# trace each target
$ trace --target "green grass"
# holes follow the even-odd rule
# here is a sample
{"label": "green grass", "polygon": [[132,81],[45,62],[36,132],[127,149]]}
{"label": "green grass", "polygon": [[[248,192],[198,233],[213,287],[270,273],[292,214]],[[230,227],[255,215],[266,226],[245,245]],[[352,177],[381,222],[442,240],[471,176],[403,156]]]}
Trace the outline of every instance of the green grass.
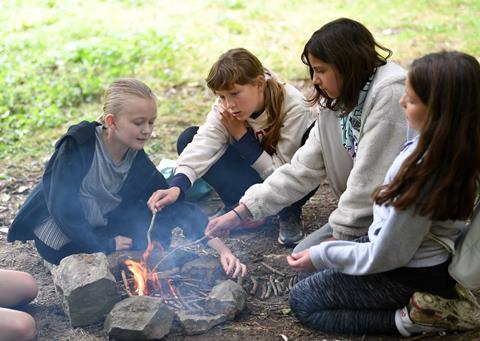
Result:
{"label": "green grass", "polygon": [[205,88],[203,80],[210,66],[222,52],[232,47],[244,46],[257,54],[264,64],[287,80],[307,78],[307,73],[299,58],[303,45],[313,32],[325,23],[335,18],[345,16],[361,21],[373,32],[377,40],[394,51],[393,59],[407,66],[412,59],[428,52],[443,49],[459,49],[479,57],[480,4],[477,0],[465,1],[392,0],[388,1],[347,0],[341,1],[284,0],[258,1],[226,0],[182,1],[102,0],[65,1],[45,0],[3,0],[0,6],[0,75],[0,157],[12,163],[25,158],[40,158],[51,152],[54,140],[71,124],[83,119],[93,119],[99,114],[101,97],[104,90],[113,79],[126,76],[137,77],[147,82],[159,96],[159,119],[156,127],[157,135],[147,149],[156,159],[174,156],[174,142],[180,130],[193,123],[201,123],[213,97]]}

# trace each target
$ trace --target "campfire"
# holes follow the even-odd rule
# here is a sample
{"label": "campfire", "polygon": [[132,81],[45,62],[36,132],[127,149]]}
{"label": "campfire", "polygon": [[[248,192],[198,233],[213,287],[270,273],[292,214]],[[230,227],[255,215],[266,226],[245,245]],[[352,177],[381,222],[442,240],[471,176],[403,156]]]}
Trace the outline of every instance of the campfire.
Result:
{"label": "campfire", "polygon": [[156,242],[149,243],[145,252],[131,251],[116,252],[107,256],[102,253],[73,255],[65,258],[52,273],[57,292],[61,295],[65,313],[68,315],[72,327],[86,326],[103,321],[106,333],[115,340],[156,340],[168,334],[177,335],[194,335],[203,333],[217,325],[233,319],[244,309],[247,295],[241,284],[227,279],[218,257],[201,252],[195,252],[187,248],[200,241],[183,244],[166,253]]}
{"label": "campfire", "polygon": [[[162,262],[174,252],[166,255],[160,243],[154,241],[149,244],[140,261],[136,261],[132,259],[127,259],[123,261],[124,269],[120,270],[124,289],[128,296],[148,296],[158,298],[165,304],[175,309],[194,310],[199,310],[204,309],[200,306],[212,288],[201,279],[184,276],[178,272],[178,268],[161,271],[157,271]],[[153,250],[157,250],[160,256],[160,260],[154,267],[149,266],[149,258]]]}

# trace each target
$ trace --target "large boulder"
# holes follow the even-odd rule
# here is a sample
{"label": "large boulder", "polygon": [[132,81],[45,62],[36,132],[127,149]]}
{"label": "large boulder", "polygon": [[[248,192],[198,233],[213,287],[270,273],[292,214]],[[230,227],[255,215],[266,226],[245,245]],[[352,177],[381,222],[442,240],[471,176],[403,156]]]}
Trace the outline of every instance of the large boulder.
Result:
{"label": "large boulder", "polygon": [[80,254],[72,255],[63,259],[58,266],[52,269],[53,280],[57,291],[62,297],[63,306],[66,313],[70,320],[72,327],[77,327],[103,321],[106,315],[117,302],[121,299],[120,295],[117,291],[115,278],[108,269],[107,257],[102,253],[97,253],[93,254]]}

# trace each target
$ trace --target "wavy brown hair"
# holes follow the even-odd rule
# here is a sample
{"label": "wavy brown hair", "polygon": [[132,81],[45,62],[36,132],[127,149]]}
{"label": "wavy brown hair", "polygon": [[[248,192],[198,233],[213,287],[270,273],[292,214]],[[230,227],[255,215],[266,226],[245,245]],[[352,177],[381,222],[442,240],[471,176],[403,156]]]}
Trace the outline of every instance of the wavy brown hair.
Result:
{"label": "wavy brown hair", "polygon": [[417,147],[414,151],[403,163],[398,173],[390,184],[381,186],[374,191],[373,198],[377,204],[391,205],[400,210],[404,210],[412,205],[416,205],[416,212],[422,215],[430,216],[432,220],[467,219],[471,214],[479,189],[480,161],[480,65],[475,58],[464,53],[454,51],[429,54],[414,61],[408,75],[408,80],[417,95],[427,108],[427,116],[422,128]]}
{"label": "wavy brown hair", "polygon": [[[228,51],[221,55],[217,61],[212,66],[206,79],[207,85],[214,93],[220,90],[229,90],[236,84],[240,85],[255,84],[258,80],[258,76],[270,75],[269,71],[265,69],[257,57],[247,50],[243,48],[235,48]],[[286,113],[282,111],[282,105],[284,100],[285,94],[284,86],[277,80],[269,76],[265,83],[265,109],[268,115],[266,133],[262,140],[261,144],[264,150],[271,154],[275,153],[277,144],[280,137],[280,131]]]}
{"label": "wavy brown hair", "polygon": [[[343,85],[340,96],[335,99],[330,98],[327,93],[318,86],[314,85],[315,92],[307,101],[312,105],[318,103],[323,107],[333,110],[340,110],[345,114],[351,112],[357,104],[360,92],[369,78],[377,67],[384,65],[392,54],[392,51],[376,42],[372,34],[365,26],[358,22],[347,18],[341,18],[326,24],[314,33],[305,45],[301,57],[302,62],[308,66],[311,79],[313,79],[314,72],[309,60],[309,54],[326,63],[335,66],[343,80]],[[378,50],[384,52],[386,56],[381,55]]]}

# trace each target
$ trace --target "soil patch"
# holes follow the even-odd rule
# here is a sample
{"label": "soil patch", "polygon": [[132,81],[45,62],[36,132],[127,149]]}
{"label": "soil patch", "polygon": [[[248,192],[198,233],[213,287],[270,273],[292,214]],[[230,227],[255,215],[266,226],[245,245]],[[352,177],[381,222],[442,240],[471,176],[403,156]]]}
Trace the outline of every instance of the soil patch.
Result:
{"label": "soil patch", "polygon": [[[21,270],[33,274],[39,285],[39,294],[35,301],[26,308],[35,318],[38,329],[38,340],[108,340],[101,323],[87,328],[72,329],[67,318],[62,309],[60,298],[56,295],[51,275],[45,267],[31,242],[10,244],[6,242],[6,230],[18,209],[41,176],[42,168],[39,163],[34,162],[26,166],[16,166],[7,170],[8,178],[0,180],[0,268]],[[287,294],[277,296],[273,294],[267,299],[263,300],[257,296],[248,295],[247,307],[241,315],[234,321],[214,328],[205,334],[197,336],[168,336],[165,340],[321,340],[401,340],[399,337],[325,335],[317,331],[302,326],[290,312]],[[257,231],[243,231],[230,237],[226,242],[247,266],[249,273],[244,283],[249,291],[251,284],[251,276],[266,280],[271,276],[278,279],[282,279],[262,264],[262,262],[284,273],[286,278],[294,275],[287,265],[285,256],[292,250],[281,246],[277,243],[278,229],[274,219]],[[307,232],[311,232],[326,223],[329,213],[336,207],[337,201],[325,181],[320,187],[315,196],[304,206],[303,215]],[[426,335],[419,337],[431,340],[467,340],[480,339],[480,332],[471,332],[462,334]],[[206,210],[212,211],[219,207],[220,203],[217,196],[213,195],[201,201]]]}

